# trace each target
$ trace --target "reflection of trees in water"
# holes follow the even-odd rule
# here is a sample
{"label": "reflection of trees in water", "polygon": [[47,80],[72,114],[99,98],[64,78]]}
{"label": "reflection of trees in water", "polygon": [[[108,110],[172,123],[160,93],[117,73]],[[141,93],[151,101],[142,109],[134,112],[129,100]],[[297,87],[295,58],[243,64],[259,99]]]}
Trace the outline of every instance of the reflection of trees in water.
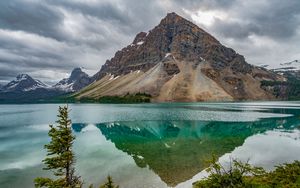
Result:
{"label": "reflection of trees in water", "polygon": [[[206,161],[211,158],[212,154],[218,157],[234,150],[234,147],[241,146],[246,138],[256,133],[262,132],[273,129],[281,125],[287,129],[296,122],[295,118],[286,118],[284,119],[266,119],[254,122],[212,122],[190,121],[150,121],[128,122],[105,123],[96,125],[107,139],[114,143],[117,149],[121,150],[132,156],[136,164],[141,168],[148,167],[161,177],[160,178],[170,186],[174,186],[180,183],[190,179],[195,175],[204,169],[207,165]],[[80,132],[84,126],[83,124],[73,125],[74,130]]]}
{"label": "reflection of trees in water", "polygon": [[83,128],[87,126],[87,124],[81,123],[73,123],[72,125],[72,129],[76,132],[81,132]]}

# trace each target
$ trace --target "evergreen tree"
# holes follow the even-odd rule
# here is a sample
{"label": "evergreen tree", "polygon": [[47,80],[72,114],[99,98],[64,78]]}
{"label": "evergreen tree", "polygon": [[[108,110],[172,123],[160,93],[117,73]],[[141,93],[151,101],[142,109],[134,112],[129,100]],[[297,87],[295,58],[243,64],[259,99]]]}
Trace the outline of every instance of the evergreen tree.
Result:
{"label": "evergreen tree", "polygon": [[47,149],[47,156],[49,156],[42,161],[46,166],[43,170],[51,170],[54,174],[54,175],[58,177],[57,179],[46,178],[40,177],[35,179],[35,187],[43,187],[56,188],[60,187],[65,188],[73,188],[82,187],[82,183],[79,177],[74,175],[75,171],[74,167],[75,159],[74,154],[72,150],[72,146],[75,138],[72,134],[71,125],[71,121],[68,117],[68,106],[60,107],[59,108],[58,120],[55,122],[58,124],[57,126],[49,125],[50,127],[48,134],[51,139],[50,143],[45,145],[45,149]]}
{"label": "evergreen tree", "polygon": [[119,188],[119,186],[117,185],[115,186],[113,181],[112,180],[111,176],[108,176],[107,178],[107,182],[99,187],[102,188]]}

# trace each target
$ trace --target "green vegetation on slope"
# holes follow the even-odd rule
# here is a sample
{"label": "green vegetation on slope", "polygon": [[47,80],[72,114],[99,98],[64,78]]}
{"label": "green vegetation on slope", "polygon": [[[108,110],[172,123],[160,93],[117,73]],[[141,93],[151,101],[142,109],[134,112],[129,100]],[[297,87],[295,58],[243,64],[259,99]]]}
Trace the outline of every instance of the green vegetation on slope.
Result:
{"label": "green vegetation on slope", "polygon": [[243,163],[236,160],[233,160],[230,167],[226,170],[221,164],[217,162],[216,158],[214,158],[211,165],[207,170],[210,174],[207,178],[196,182],[193,185],[194,188],[273,188],[280,187],[293,188],[300,187],[300,162],[296,161],[290,164],[285,164],[277,166],[275,170],[270,172],[266,172],[263,168],[259,167],[254,167],[247,163]]}
{"label": "green vegetation on slope", "polygon": [[273,94],[274,95],[280,99],[289,100],[300,100],[300,79],[295,76],[291,75],[287,75],[287,81],[283,82],[284,81],[267,81],[265,80],[261,82],[261,87],[266,89],[267,90],[271,90]]}
{"label": "green vegetation on slope", "polygon": [[150,102],[151,97],[152,96],[144,93],[138,93],[136,94],[127,94],[123,96],[106,96],[100,97],[97,101],[97,102],[102,103],[146,103]]}
{"label": "green vegetation on slope", "polygon": [[149,103],[151,100],[151,95],[145,93],[141,93],[131,94],[128,93],[128,94],[121,96],[103,96],[99,98],[80,98],[76,98],[76,95],[71,96],[67,96],[63,98],[58,99],[61,100],[65,102],[73,102],[92,103],[113,103],[117,104],[126,103]]}
{"label": "green vegetation on slope", "polygon": [[[106,103],[117,104],[144,103],[150,103],[151,101],[151,95],[150,95],[143,93],[138,93],[136,94],[127,94],[123,96],[104,96],[97,99],[89,98],[83,98],[77,99],[75,95],[70,94],[56,97],[48,99],[43,100],[27,101],[26,102],[22,101],[22,103]],[[7,103],[18,103],[18,101],[0,101],[0,102]]]}

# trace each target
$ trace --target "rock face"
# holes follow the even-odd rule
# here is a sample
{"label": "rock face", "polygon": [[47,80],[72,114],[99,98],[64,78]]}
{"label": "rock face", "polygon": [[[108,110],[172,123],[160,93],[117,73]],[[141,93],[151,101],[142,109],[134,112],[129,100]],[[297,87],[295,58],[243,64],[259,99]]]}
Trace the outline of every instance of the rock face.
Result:
{"label": "rock face", "polygon": [[81,70],[81,68],[74,68],[69,78],[66,78],[62,80],[53,86],[55,88],[64,91],[69,92],[73,92],[78,91],[84,87],[90,84],[92,80],[86,73]]}
{"label": "rock face", "polygon": [[208,101],[243,100],[274,99],[273,95],[260,87],[261,80],[277,80],[282,78],[276,74],[260,68],[248,64],[243,57],[230,48],[226,47],[208,33],[191,22],[181,17],[174,13],[169,13],[156,27],[147,33],[143,32],[139,33],[131,44],[121,50],[116,52],[115,56],[106,62],[98,73],[93,76],[93,80],[98,80],[77,94],[77,98],[97,98],[108,95],[124,95],[128,93],[145,93],[149,94],[153,97],[153,101]]}

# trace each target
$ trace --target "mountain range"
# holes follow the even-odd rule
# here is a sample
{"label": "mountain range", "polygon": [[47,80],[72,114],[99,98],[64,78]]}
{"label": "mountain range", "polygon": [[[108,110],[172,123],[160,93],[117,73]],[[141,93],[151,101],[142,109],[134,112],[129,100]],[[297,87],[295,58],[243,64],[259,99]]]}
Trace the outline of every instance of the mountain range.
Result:
{"label": "mountain range", "polygon": [[48,85],[44,83],[39,80],[33,78],[27,74],[21,74],[17,75],[16,79],[1,87],[0,88],[0,102],[21,102],[42,101],[47,100],[60,96],[79,91],[81,89],[86,86],[90,84],[92,80],[87,74],[83,72],[81,68],[74,68],[69,78],[65,78],[60,81],[56,84],[52,86]]}
{"label": "mountain range", "polygon": [[0,101],[15,100],[42,100],[72,93],[71,98],[77,101],[91,100],[100,102],[107,100],[114,103],[116,97],[121,103],[123,97],[127,100],[143,101],[162,102],[180,102],[213,101],[260,100],[268,100],[287,99],[300,97],[298,86],[300,82],[299,65],[298,59],[292,62],[280,64],[279,68],[267,70],[267,65],[255,66],[247,63],[244,57],[232,49],[223,45],[214,37],[193,23],[174,13],[168,13],[157,26],[147,32],[141,32],[137,34],[132,43],[116,52],[114,56],[106,62],[96,74],[90,77],[79,68],[73,70],[69,78],[65,78],[53,86],[49,86],[25,74],[18,75],[16,80],[12,81],[0,89]]}
{"label": "mountain range", "polygon": [[34,79],[28,75],[26,74],[20,74],[18,75],[17,75],[16,79],[10,82],[2,87],[2,92],[7,92],[22,91],[27,92],[25,91],[30,91],[42,88],[47,88],[51,87],[47,85],[36,79]]}

